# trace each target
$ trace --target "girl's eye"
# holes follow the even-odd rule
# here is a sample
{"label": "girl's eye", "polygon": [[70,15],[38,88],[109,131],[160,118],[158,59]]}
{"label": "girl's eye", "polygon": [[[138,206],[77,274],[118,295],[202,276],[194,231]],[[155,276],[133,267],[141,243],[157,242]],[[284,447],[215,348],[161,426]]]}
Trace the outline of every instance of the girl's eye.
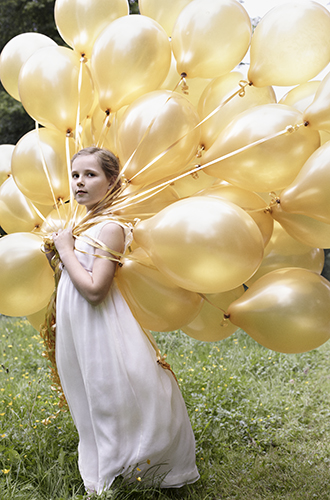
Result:
{"label": "girl's eye", "polygon": [[72,178],[74,179],[78,177],[78,174],[72,174]]}
{"label": "girl's eye", "polygon": [[96,175],[94,173],[90,172],[88,174],[89,177],[93,177]]}

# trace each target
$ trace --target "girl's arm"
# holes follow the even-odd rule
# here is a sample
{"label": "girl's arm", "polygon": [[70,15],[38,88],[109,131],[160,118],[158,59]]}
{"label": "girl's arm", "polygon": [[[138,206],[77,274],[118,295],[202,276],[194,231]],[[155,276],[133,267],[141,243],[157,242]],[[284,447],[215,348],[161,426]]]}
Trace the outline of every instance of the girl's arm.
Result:
{"label": "girl's arm", "polygon": [[[76,288],[85,299],[94,306],[100,304],[106,296],[110,288],[115,272],[117,263],[108,259],[100,258],[95,258],[92,271],[92,274],[85,270],[78,260],[74,252],[74,240],[71,229],[67,229],[53,234],[54,243],[59,253],[61,260],[70,276],[71,280]],[[124,231],[122,227],[115,223],[108,223],[102,228],[99,239],[109,248],[117,252],[122,252],[124,247]],[[103,255],[109,257],[109,253],[98,249],[95,254]]]}

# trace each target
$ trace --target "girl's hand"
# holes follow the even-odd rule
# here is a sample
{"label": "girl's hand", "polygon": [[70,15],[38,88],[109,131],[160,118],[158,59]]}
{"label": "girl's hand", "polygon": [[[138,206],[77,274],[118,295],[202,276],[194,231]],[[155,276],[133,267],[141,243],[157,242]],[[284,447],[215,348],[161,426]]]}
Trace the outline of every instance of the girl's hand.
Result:
{"label": "girl's hand", "polygon": [[60,257],[62,261],[65,254],[73,252],[74,248],[74,238],[72,234],[72,228],[66,228],[68,229],[60,230],[52,234],[52,238],[53,240]]}

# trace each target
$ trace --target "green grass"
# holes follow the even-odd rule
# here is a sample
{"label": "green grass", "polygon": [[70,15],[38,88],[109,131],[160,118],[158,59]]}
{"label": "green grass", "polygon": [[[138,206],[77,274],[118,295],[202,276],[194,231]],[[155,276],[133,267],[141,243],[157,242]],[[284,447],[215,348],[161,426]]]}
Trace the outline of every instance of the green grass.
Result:
{"label": "green grass", "polygon": [[[163,499],[212,500],[237,499],[251,500],[266,499],[293,500],[330,499],[329,469],[330,463],[330,342],[309,353],[289,355],[276,353],[259,346],[241,330],[225,340],[210,344],[198,342],[179,332],[155,335],[162,351],[176,373],[185,399],[196,438],[197,454],[196,458],[201,478],[196,484],[176,490],[141,489],[141,482],[131,487],[117,479],[111,491],[97,498],[122,500],[131,499]],[[86,498],[77,467],[77,436],[69,412],[58,412],[56,393],[52,390],[46,363],[42,355],[42,342],[37,332],[24,319],[1,317],[0,322],[1,367],[0,372],[0,500],[77,500]]]}

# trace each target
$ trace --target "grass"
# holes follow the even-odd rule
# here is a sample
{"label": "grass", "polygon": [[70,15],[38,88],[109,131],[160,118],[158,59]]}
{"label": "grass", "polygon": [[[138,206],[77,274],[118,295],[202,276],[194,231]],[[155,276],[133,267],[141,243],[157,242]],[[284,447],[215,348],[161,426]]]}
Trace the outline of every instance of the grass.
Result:
{"label": "grass", "polygon": [[[241,330],[225,340],[210,344],[198,342],[179,332],[155,335],[162,352],[167,352],[167,359],[176,373],[186,402],[196,439],[196,458],[201,477],[199,483],[176,490],[141,489],[141,484],[127,486],[117,479],[111,491],[97,498],[122,500],[135,499],[155,500],[159,499],[214,500],[234,499],[255,500],[261,499],[292,500],[330,499],[329,469],[330,463],[330,378],[329,366],[330,342],[309,353],[289,355],[272,352],[258,345]],[[42,354],[43,346],[38,334],[23,318],[9,318],[1,316],[0,321],[1,366],[0,371],[0,500],[79,500],[86,498],[77,467],[77,436],[69,412],[58,411],[56,394],[51,387],[47,366]]]}

